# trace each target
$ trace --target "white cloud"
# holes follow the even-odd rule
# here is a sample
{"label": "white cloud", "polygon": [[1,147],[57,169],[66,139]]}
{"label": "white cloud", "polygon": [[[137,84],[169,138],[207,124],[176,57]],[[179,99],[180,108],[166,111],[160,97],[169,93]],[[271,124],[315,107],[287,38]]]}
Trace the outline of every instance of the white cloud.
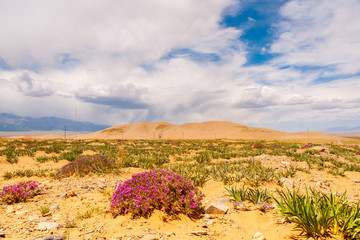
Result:
{"label": "white cloud", "polygon": [[188,0],[166,1],[162,0],[148,1],[135,0],[117,1],[110,0],[100,1],[65,1],[61,0],[53,1],[39,0],[31,2],[27,1],[17,0],[13,1],[1,1],[0,16],[1,14],[0,29],[4,37],[0,39],[0,46],[1,58],[12,67],[32,67],[37,64],[50,67],[56,65],[56,59],[59,54],[71,53],[73,57],[84,63],[92,63],[98,60],[103,61],[107,59],[121,63],[134,64],[156,60],[173,48],[197,44],[194,40],[199,39],[202,46],[204,42],[211,47],[222,44],[236,35],[236,31],[229,29],[221,30],[218,25],[223,9],[231,4],[231,0],[194,1]]}
{"label": "white cloud", "polygon": [[327,72],[326,75],[352,74],[359,72],[360,58],[360,18],[358,17],[360,10],[360,2],[356,0],[347,0],[343,1],[331,0],[321,0],[317,1],[309,0],[293,0],[288,3],[281,9],[281,13],[283,20],[277,26],[280,32],[279,39],[275,41],[271,48],[271,52],[282,54],[275,62],[282,65],[329,66],[334,65],[336,70],[333,72]]}
{"label": "white cloud", "polygon": [[[224,12],[234,14],[241,6],[238,1],[226,0],[195,1],[191,0],[168,1],[164,0],[147,1],[139,0],[114,1],[110,0],[100,1],[82,0],[78,1],[60,0],[51,1],[41,0],[30,1],[20,0],[8,1],[0,0],[0,31],[4,37],[0,38],[0,57],[12,68],[0,70],[0,83],[3,93],[0,98],[0,110],[29,116],[48,115],[73,118],[77,106],[79,119],[108,124],[117,124],[144,121],[166,121],[177,123],[212,120],[227,120],[255,126],[271,127],[282,129],[285,123],[294,122],[303,130],[303,122],[312,120],[318,123],[339,118],[359,118],[359,77],[352,76],[332,81],[314,84],[315,80],[322,77],[357,73],[360,62],[359,6],[358,1],[347,0],[340,4],[336,1],[291,1],[281,9],[282,20],[273,28],[279,31],[279,38],[274,40],[270,51],[281,55],[270,62],[261,65],[245,66],[248,47],[238,37],[243,33],[241,29],[229,28],[218,25]],[[195,61],[189,53],[166,58],[171,51],[186,49],[191,52],[219,57],[219,61]],[[305,70],[301,66],[333,66],[333,71],[326,71],[322,68]]]}

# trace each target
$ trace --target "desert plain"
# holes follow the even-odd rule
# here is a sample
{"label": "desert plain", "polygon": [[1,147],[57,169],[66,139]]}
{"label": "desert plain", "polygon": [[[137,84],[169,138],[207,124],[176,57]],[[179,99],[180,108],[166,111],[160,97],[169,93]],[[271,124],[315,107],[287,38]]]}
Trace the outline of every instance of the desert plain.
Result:
{"label": "desert plain", "polygon": [[[59,135],[23,136],[0,138],[0,187],[35,181],[41,189],[41,193],[23,202],[8,204],[2,200],[0,204],[0,237],[6,239],[262,239],[300,239],[317,238],[305,234],[292,222],[281,216],[278,206],[274,200],[268,199],[269,209],[263,210],[253,203],[245,200],[246,207],[240,208],[229,194],[229,189],[244,187],[254,189],[266,190],[269,195],[276,197],[279,191],[295,189],[302,192],[310,188],[325,194],[346,193],[347,201],[355,206],[360,201],[360,141],[357,137],[348,138],[317,132],[289,133],[269,129],[248,127],[237,123],[212,121],[210,122],[175,125],[163,122],[133,124],[116,126],[94,133],[73,135],[66,137]],[[201,201],[205,211],[214,203],[225,207],[226,211],[222,213],[207,213],[196,219],[180,214],[173,219],[168,219],[162,211],[156,210],[148,217],[131,218],[131,214],[113,216],[109,210],[113,193],[119,185],[130,179],[135,174],[148,171],[152,169],[166,169],[190,179],[206,195]],[[77,173],[59,178],[57,174],[63,166],[85,157],[99,154],[117,162],[117,168],[108,172]],[[329,231],[331,234],[322,237],[332,239],[344,239],[342,234]],[[48,227],[43,227],[42,223],[50,223]]]}

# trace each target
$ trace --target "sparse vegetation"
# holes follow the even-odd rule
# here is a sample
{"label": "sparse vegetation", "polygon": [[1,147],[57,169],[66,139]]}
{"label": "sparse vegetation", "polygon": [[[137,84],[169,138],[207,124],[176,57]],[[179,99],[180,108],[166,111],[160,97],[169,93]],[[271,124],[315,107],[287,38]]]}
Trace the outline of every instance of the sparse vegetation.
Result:
{"label": "sparse vegetation", "polygon": [[322,193],[312,189],[307,189],[304,194],[294,189],[285,191],[281,190],[276,191],[280,197],[274,199],[279,207],[281,215],[285,217],[289,221],[295,223],[297,228],[303,233],[310,237],[316,238],[322,238],[331,236],[331,234],[336,234],[340,233],[347,239],[359,239],[360,225],[359,205],[351,206],[348,201],[345,194],[336,195],[332,193],[328,194]]}
{"label": "sparse vegetation", "polygon": [[[113,216],[129,214],[133,218],[150,217],[155,210],[163,211],[162,220],[167,221],[177,218],[182,214],[199,219],[203,213],[201,188],[207,187],[215,181],[224,184],[229,197],[236,208],[250,210],[258,209],[264,213],[271,210],[271,200],[277,202],[279,213],[309,237],[316,238],[324,238],[334,235],[341,235],[346,239],[360,239],[360,205],[350,203],[344,195],[320,193],[312,188],[305,191],[295,190],[284,190],[278,183],[285,178],[297,179],[299,175],[312,174],[326,175],[334,179],[346,179],[355,174],[360,173],[360,146],[328,144],[324,145],[275,142],[228,140],[148,140],[127,141],[123,140],[40,140],[36,141],[22,140],[0,141],[0,155],[3,161],[12,163],[12,171],[4,171],[2,176],[5,181],[16,178],[49,177],[60,179],[71,176],[78,178],[93,175],[117,174],[127,168],[141,168],[142,173],[136,175],[130,180],[119,185],[115,193],[112,185],[102,189],[104,197],[112,205],[109,211]],[[97,207],[90,207],[65,221],[65,227],[72,228],[92,218],[99,212],[107,212]],[[3,203],[10,204],[25,201],[31,196],[17,195],[9,192],[15,185],[6,186],[0,196]],[[36,165],[30,169],[20,167],[16,169],[17,163],[24,158],[33,159]],[[61,169],[40,168],[40,166],[58,163],[60,160],[65,162]],[[48,204],[37,208],[44,217],[49,213]],[[279,188],[272,197],[273,188]]]}

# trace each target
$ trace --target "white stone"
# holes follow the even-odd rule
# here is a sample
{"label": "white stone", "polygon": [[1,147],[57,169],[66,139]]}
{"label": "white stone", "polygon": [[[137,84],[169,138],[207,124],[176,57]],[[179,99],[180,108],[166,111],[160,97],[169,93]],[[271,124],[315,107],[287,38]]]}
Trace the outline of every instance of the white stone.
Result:
{"label": "white stone", "polygon": [[18,211],[14,214],[18,215],[22,215],[27,213],[31,211],[29,210],[26,210],[22,211]]}
{"label": "white stone", "polygon": [[266,240],[266,239],[263,235],[263,233],[257,232],[256,232],[253,237],[252,239],[255,240]]}
{"label": "white stone", "polygon": [[38,230],[43,231],[48,230],[57,229],[61,228],[61,225],[55,222],[40,222],[36,228]]}
{"label": "white stone", "polygon": [[144,240],[158,240],[159,238],[153,235],[149,234],[150,235],[146,235],[141,239]]}
{"label": "white stone", "polygon": [[291,165],[291,163],[286,161],[281,161],[282,164],[287,165]]}
{"label": "white stone", "polygon": [[59,210],[59,208],[60,210],[59,205],[53,205],[49,207],[49,210]]}
{"label": "white stone", "polygon": [[36,220],[40,219],[39,218],[39,216],[37,215],[33,215],[28,217],[28,221],[31,221],[29,222]]}
{"label": "white stone", "polygon": [[226,206],[222,204],[218,203],[214,202],[216,203],[209,204],[211,205],[205,210],[206,213],[211,214],[225,214],[228,210],[229,208]]}
{"label": "white stone", "polygon": [[295,186],[295,182],[294,180],[282,177],[280,180],[281,187],[282,186],[286,188],[294,188]]}
{"label": "white stone", "polygon": [[7,208],[6,213],[13,213],[14,211],[14,207],[11,205],[10,204]]}

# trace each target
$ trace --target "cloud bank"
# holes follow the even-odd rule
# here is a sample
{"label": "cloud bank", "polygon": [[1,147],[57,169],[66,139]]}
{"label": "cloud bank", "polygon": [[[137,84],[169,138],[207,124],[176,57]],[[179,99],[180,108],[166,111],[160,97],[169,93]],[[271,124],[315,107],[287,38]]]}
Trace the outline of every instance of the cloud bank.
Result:
{"label": "cloud bank", "polygon": [[[272,38],[262,46],[262,54],[273,56],[262,63],[250,62],[249,55],[253,50],[250,39],[246,39],[248,30],[262,23],[256,15],[247,16],[247,1],[223,0],[198,1],[190,0],[167,1],[163,0],[87,1],[54,1],[38,0],[32,1],[18,0],[10,1],[0,0],[0,30],[4,37],[0,38],[0,85],[2,90],[0,105],[1,111],[30,116],[50,116],[73,118],[75,107],[80,120],[113,125],[143,121],[167,121],[176,124],[212,120],[227,120],[249,125],[292,131],[330,127],[343,121],[354,125],[359,120],[360,64],[360,4],[357,0],[335,1],[318,1],[310,0],[278,1],[277,19],[269,19]],[[226,16],[238,17],[243,15],[245,20],[236,26],[225,21]],[[255,9],[262,8],[260,0]]]}

